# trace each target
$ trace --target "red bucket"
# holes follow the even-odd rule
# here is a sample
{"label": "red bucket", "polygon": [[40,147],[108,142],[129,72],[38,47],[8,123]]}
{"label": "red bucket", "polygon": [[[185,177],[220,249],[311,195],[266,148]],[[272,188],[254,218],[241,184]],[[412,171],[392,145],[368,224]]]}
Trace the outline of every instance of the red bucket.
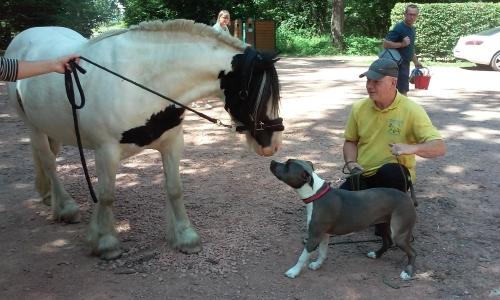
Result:
{"label": "red bucket", "polygon": [[423,89],[427,90],[429,86],[431,77],[430,74],[429,70],[427,68],[423,68],[421,69],[426,69],[426,72],[422,72],[424,73],[422,75],[418,75],[414,77],[414,82],[416,90],[417,89]]}

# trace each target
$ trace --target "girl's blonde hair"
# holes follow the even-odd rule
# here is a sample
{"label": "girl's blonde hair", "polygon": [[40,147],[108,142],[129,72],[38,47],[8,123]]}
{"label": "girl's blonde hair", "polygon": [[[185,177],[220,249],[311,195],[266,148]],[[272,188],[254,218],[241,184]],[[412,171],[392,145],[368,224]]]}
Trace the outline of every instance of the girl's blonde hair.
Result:
{"label": "girl's blonde hair", "polygon": [[226,15],[230,16],[229,12],[226,10],[221,10],[218,15],[217,21],[218,20],[219,20],[221,16]]}

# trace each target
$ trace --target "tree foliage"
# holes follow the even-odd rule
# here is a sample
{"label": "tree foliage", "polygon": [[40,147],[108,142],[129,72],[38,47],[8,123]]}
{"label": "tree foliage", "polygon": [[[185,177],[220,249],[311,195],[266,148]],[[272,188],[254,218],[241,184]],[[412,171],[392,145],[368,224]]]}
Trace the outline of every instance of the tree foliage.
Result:
{"label": "tree foliage", "polygon": [[244,0],[238,1],[231,1],[223,0],[217,1],[213,0],[197,1],[178,1],[156,0],[123,0],[121,1],[125,8],[125,14],[124,18],[126,23],[131,24],[136,24],[144,21],[157,19],[164,20],[177,18],[190,19],[207,24],[211,19],[216,17],[219,11],[223,9],[229,10],[233,19],[237,16],[241,18],[241,13],[248,11],[252,11],[253,1],[248,1]]}
{"label": "tree foliage", "polygon": [[375,0],[371,1],[357,0],[345,0],[345,33],[363,36],[371,36],[380,37],[384,36],[388,29],[390,24],[390,16],[391,10],[397,1],[395,0]]}
{"label": "tree foliage", "polygon": [[82,0],[78,1],[68,0],[5,0],[0,2],[0,48],[5,48],[16,33],[31,27],[42,26],[62,26],[70,28],[88,37],[92,32],[92,29],[98,25],[112,20],[118,18],[119,14],[118,3],[114,0]]}
{"label": "tree foliage", "polygon": [[[397,0],[305,0],[206,0],[202,1],[188,0],[29,0],[2,0],[0,4],[0,48],[5,48],[15,33],[30,27],[54,25],[72,28],[88,37],[96,27],[116,19],[119,15],[118,3],[124,6],[124,20],[127,25],[136,24],[142,21],[157,19],[165,20],[176,18],[192,19],[198,22],[209,23],[214,20],[221,9],[229,10],[232,19],[240,18],[244,20],[248,18],[274,20],[278,27],[278,33],[285,37],[300,35],[302,39],[296,40],[300,43],[306,40],[321,40],[317,44],[324,44],[324,37],[332,36],[336,32],[337,37],[334,41],[346,40],[346,51],[350,51],[349,45],[361,48],[363,44],[359,37],[372,37],[379,40],[386,34],[391,24],[391,10],[396,4]],[[342,2],[344,7],[343,26],[339,14],[333,15],[333,4]],[[418,3],[433,3],[470,2],[466,0],[419,0]],[[370,50],[373,40],[369,40]],[[398,18],[403,18],[402,11]],[[478,0],[474,2],[488,2]],[[288,42],[282,39],[285,45]],[[480,15],[478,21],[482,20]]]}
{"label": "tree foliage", "polygon": [[192,19],[198,22],[209,23],[212,18],[216,18],[217,14],[221,9],[225,9],[229,11],[232,19],[240,18],[244,20],[248,18],[269,19],[276,21],[277,24],[296,29],[302,29],[306,28],[316,33],[325,33],[330,31],[329,23],[330,17],[329,3],[325,0],[312,0],[308,1],[296,0],[238,0],[234,1],[224,0],[186,1],[154,0],[123,0],[121,1],[125,8],[125,21],[129,24],[136,24],[142,21],[157,19],[165,20],[175,18],[179,18]]}

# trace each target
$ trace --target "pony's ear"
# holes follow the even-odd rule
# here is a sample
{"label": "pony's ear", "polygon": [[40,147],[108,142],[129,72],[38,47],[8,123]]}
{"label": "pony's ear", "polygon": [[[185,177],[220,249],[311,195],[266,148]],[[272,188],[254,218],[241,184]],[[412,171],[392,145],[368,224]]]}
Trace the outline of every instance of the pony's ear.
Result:
{"label": "pony's ear", "polygon": [[278,51],[274,53],[271,58],[272,62],[275,63],[281,59],[278,57],[281,52],[282,51]]}
{"label": "pony's ear", "polygon": [[220,90],[225,89],[226,85],[227,78],[225,74],[225,71],[223,70],[219,72],[218,79],[220,79]]}

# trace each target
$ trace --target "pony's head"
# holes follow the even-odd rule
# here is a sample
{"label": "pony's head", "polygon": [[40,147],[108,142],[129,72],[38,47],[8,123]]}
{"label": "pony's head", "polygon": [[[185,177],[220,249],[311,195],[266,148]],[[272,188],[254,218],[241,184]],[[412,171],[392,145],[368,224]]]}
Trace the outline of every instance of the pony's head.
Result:
{"label": "pony's head", "polygon": [[243,54],[238,54],[233,57],[232,64],[232,70],[226,74],[222,71],[219,76],[221,89],[224,89],[225,101],[225,108],[229,113],[237,125],[237,131],[246,134],[247,141],[257,154],[264,156],[270,156],[279,150],[282,141],[283,121],[279,116],[279,104],[280,100],[279,89],[279,83],[277,73],[274,64],[278,59],[274,56],[263,54],[256,51],[251,47],[247,47]]}

